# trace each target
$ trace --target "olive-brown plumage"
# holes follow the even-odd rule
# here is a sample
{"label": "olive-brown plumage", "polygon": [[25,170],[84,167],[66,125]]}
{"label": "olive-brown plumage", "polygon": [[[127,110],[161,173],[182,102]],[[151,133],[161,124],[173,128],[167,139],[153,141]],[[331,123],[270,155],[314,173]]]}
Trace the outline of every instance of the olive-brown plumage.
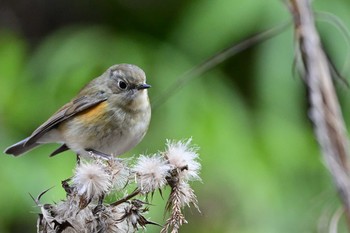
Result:
{"label": "olive-brown plumage", "polygon": [[50,155],[54,155],[70,149],[80,155],[88,155],[92,152],[101,155],[119,155],[129,150],[141,141],[147,131],[151,116],[151,111],[147,91],[150,86],[146,82],[146,77],[144,72],[138,66],[127,64],[119,64],[111,67],[100,76],[96,78],[89,83],[80,91],[76,97],[62,107],[40,126],[27,138],[11,146],[5,150],[5,153],[17,156],[22,154],[42,144],[51,143],[61,143],[62,145]]}

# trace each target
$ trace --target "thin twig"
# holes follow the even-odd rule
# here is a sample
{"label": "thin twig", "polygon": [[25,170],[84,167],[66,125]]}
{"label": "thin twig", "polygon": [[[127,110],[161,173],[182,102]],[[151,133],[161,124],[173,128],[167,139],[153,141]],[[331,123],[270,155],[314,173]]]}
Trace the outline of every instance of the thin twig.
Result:
{"label": "thin twig", "polygon": [[341,217],[344,212],[343,208],[338,208],[336,212],[333,215],[330,222],[329,227],[329,233],[338,233],[338,227],[339,221]]}
{"label": "thin twig", "polygon": [[[314,13],[318,22],[319,21],[321,20],[331,24],[332,25],[340,32],[344,39],[346,43],[348,50],[350,47],[350,32],[348,28],[346,27],[345,23],[340,20],[337,16],[328,12],[324,12],[318,11]],[[348,51],[346,56],[344,60],[345,60],[345,64],[343,66],[341,70],[341,73],[345,73],[349,71],[349,67],[350,63],[349,61],[350,55],[349,51]]]}
{"label": "thin twig", "polygon": [[232,45],[210,57],[201,63],[197,65],[183,74],[172,84],[156,97],[152,103],[152,110],[158,107],[165,102],[180,89],[186,85],[189,81],[198,76],[208,71],[219,64],[238,53],[247,49],[260,42],[266,41],[279,34],[289,26],[292,24],[288,21],[269,29],[268,29]]}
{"label": "thin twig", "polygon": [[115,202],[110,204],[110,206],[116,206],[121,204],[140,194],[140,189],[137,189],[135,190],[130,194],[123,198]]}

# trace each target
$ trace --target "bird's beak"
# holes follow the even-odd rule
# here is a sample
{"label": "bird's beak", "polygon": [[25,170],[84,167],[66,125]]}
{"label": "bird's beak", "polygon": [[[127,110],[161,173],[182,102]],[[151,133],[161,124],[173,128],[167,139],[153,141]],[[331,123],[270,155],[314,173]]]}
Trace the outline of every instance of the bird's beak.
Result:
{"label": "bird's beak", "polygon": [[137,86],[137,90],[147,89],[151,87],[152,86],[145,83],[143,84],[141,84]]}

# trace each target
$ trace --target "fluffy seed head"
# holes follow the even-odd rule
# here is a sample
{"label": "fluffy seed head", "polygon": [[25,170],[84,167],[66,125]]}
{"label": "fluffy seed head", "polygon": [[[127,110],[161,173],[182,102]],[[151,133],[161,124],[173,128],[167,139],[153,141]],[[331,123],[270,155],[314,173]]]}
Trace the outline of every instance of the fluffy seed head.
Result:
{"label": "fluffy seed head", "polygon": [[197,148],[191,147],[190,146],[192,139],[188,139],[187,141],[180,141],[176,142],[167,140],[167,149],[164,155],[171,165],[176,168],[182,171],[180,175],[182,179],[189,180],[200,180],[199,173],[200,167],[201,169],[200,163],[196,160],[198,160]]}
{"label": "fluffy seed head", "polygon": [[93,199],[91,198],[99,197],[108,192],[112,185],[110,179],[109,175],[100,164],[96,163],[83,163],[76,167],[74,178],[72,179],[73,185],[76,189],[79,195],[84,195],[88,199]]}
{"label": "fluffy seed head", "polygon": [[163,187],[166,183],[166,177],[170,169],[169,165],[164,159],[159,156],[153,155],[155,156],[149,157],[141,155],[138,159],[136,164],[133,169],[138,187],[139,187],[142,193],[147,193],[152,192],[158,189]]}
{"label": "fluffy seed head", "polygon": [[130,176],[130,170],[127,165],[127,162],[121,160],[116,158],[112,158],[105,162],[105,168],[109,174],[112,185],[114,190],[120,190],[124,188],[128,181]]}

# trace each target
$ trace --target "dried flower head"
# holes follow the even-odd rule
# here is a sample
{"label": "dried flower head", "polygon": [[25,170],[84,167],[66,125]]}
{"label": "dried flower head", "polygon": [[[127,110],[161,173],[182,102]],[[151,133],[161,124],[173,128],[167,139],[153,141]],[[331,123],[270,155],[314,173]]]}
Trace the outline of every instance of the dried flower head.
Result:
{"label": "dried flower head", "polygon": [[127,203],[130,205],[125,206],[123,215],[120,219],[120,221],[125,221],[130,224],[133,228],[134,230],[138,230],[139,226],[140,227],[144,229],[147,224],[157,225],[160,226],[160,225],[154,222],[152,222],[146,219],[143,215],[144,212],[145,214],[148,210],[148,208],[144,207],[145,202],[135,199]]}
{"label": "dried flower head", "polygon": [[136,182],[142,194],[146,194],[154,191],[163,187],[167,183],[166,178],[170,169],[169,164],[161,157],[155,155],[151,157],[147,157],[142,154],[138,159],[136,164],[133,169],[134,175],[135,173]]}
{"label": "dried flower head", "polygon": [[111,181],[114,190],[120,190],[124,188],[128,182],[129,180],[130,174],[130,170],[126,162],[120,159],[115,158],[111,158],[105,162],[105,168],[109,174]]}
{"label": "dried flower head", "polygon": [[164,154],[165,157],[173,167],[178,169],[183,172],[181,172],[181,178],[188,180],[200,180],[199,171],[201,167],[199,162],[197,161],[199,156],[197,153],[197,148],[193,147],[190,147],[190,142],[191,144],[192,139],[188,139],[187,141],[180,141],[176,142],[168,140],[167,143],[167,149]]}
{"label": "dried flower head", "polygon": [[[145,217],[149,209],[148,203],[138,200],[136,196],[152,193],[158,189],[160,190],[166,186],[170,186],[171,190],[166,206],[169,216],[161,232],[168,232],[177,233],[182,225],[187,222],[182,212],[183,208],[192,204],[198,209],[196,197],[188,182],[194,180],[199,180],[198,173],[201,165],[197,162],[198,158],[197,150],[189,145],[191,140],[177,142],[167,141],[167,150],[163,153],[147,157],[143,155],[139,156],[133,168],[124,160],[112,157],[102,159],[98,157],[78,164],[74,172],[73,178],[62,181],[62,186],[66,192],[66,200],[52,204],[40,204],[40,199],[48,190],[41,193],[34,201],[41,210],[38,220],[38,233],[52,233],[56,232],[69,233],[95,232],[120,233],[136,232],[140,228],[145,229],[150,224],[160,226]],[[105,203],[104,197],[113,190],[125,196],[110,203]],[[138,186],[130,195],[127,191],[130,184]]]}
{"label": "dried flower head", "polygon": [[120,220],[125,214],[125,208],[130,204],[126,203],[123,203],[117,206],[106,206],[102,212],[98,215],[99,217],[99,232],[116,233],[125,233],[134,232],[133,228],[129,222]]}
{"label": "dried flower head", "polygon": [[74,177],[72,178],[73,186],[77,191],[78,195],[85,196],[85,198],[90,200],[94,198],[100,197],[107,193],[112,186],[111,181],[109,174],[105,171],[104,167],[100,164],[96,162],[89,163],[85,162],[76,167]]}

